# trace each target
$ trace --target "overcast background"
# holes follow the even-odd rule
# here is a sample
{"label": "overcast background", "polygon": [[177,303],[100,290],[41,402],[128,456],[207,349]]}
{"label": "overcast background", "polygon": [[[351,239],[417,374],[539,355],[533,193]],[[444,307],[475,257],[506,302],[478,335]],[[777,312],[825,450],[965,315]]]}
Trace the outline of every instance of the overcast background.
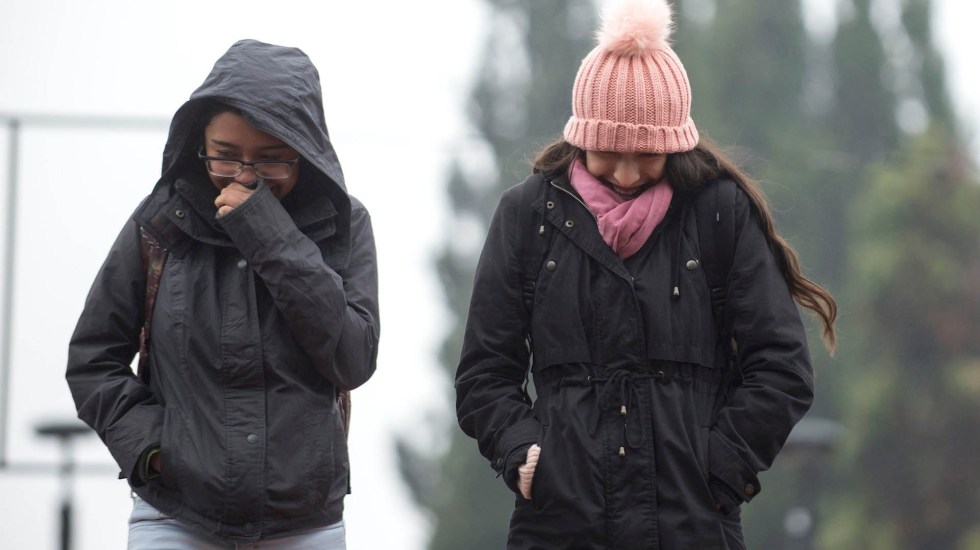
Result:
{"label": "overcast background", "polygon": [[[434,355],[448,326],[432,262],[447,226],[445,167],[468,131],[463,114],[470,81],[485,33],[486,10],[479,0],[268,2],[125,2],[118,0],[0,0],[0,115],[134,117],[163,124],[136,129],[78,127],[36,120],[21,129],[10,379],[7,383],[7,464],[56,463],[57,447],[34,436],[34,426],[45,420],[74,418],[75,411],[63,377],[67,343],[89,286],[119,228],[157,179],[168,119],[204,79],[216,59],[237,39],[251,38],[303,48],[320,70],[328,125],[351,191],[369,207],[375,224],[381,277],[382,343],[377,376],[354,393],[351,447],[353,494],[346,500],[349,549],[421,549],[427,532],[426,519],[414,509],[399,479],[391,445],[394,433],[418,437],[421,447],[440,447],[421,426],[451,426],[451,382],[442,378]],[[80,462],[105,466],[101,473],[82,474],[75,477],[75,550],[124,548],[130,503],[126,482],[116,480],[110,457],[96,437],[78,444],[75,455]],[[58,484],[54,471],[31,473],[0,471],[0,549],[56,549]],[[970,128],[980,119],[980,72],[970,58],[979,8],[972,3],[938,0],[936,34],[944,52],[958,106]],[[10,135],[5,127],[0,132],[0,212],[6,212]],[[826,0],[811,0],[816,14],[830,14]]]}

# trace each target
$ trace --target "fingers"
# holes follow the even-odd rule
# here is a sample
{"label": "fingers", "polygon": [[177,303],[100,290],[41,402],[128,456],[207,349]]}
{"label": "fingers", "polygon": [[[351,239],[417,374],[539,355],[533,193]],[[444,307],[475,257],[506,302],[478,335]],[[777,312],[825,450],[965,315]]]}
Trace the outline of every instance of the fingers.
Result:
{"label": "fingers", "polygon": [[254,187],[251,188],[236,182],[232,182],[221,190],[219,196],[215,199],[214,203],[218,210],[218,216],[223,216],[244,202],[254,191]]}
{"label": "fingers", "polygon": [[523,497],[527,500],[531,500],[531,491],[534,473],[537,465],[541,449],[536,443],[529,448],[525,463],[518,468],[519,479],[518,480],[518,487]]}

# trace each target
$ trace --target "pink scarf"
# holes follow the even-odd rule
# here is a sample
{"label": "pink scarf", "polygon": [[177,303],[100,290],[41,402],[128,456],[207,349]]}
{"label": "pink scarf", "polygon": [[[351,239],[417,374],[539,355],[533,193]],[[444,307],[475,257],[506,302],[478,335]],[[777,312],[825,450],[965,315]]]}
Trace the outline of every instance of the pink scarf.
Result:
{"label": "pink scarf", "polygon": [[603,239],[623,261],[636,253],[648,239],[658,224],[663,220],[672,199],[672,187],[665,180],[645,190],[636,197],[628,199],[622,197],[589,173],[581,159],[575,159],[570,170],[570,180],[573,187],[580,195],[588,207],[597,218],[599,231]]}

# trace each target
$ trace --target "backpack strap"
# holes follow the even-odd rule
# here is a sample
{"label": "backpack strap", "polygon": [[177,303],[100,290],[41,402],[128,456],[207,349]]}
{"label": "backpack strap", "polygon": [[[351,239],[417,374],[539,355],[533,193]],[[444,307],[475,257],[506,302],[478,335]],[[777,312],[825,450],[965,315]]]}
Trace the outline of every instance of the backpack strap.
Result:
{"label": "backpack strap", "polygon": [[345,438],[349,436],[351,411],[351,394],[350,390],[338,390],[338,392],[336,400],[338,405],[345,436]]}
{"label": "backpack strap", "polygon": [[727,179],[709,182],[694,202],[701,252],[701,261],[710,291],[713,313],[720,335],[726,338],[730,337],[725,318],[725,304],[727,296],[727,280],[734,260],[735,238],[735,202],[737,186],[733,181]]}
{"label": "backpack strap", "polygon": [[695,200],[695,211],[700,247],[701,263],[709,286],[712,310],[719,336],[719,345],[723,345],[727,364],[720,389],[716,395],[712,415],[712,425],[727,400],[733,388],[741,379],[741,372],[738,367],[736,342],[725,316],[728,277],[734,261],[735,243],[735,204],[737,186],[732,180],[718,180],[707,184]]}
{"label": "backpack strap", "polygon": [[151,329],[152,317],[164,265],[168,253],[167,249],[163,248],[155,237],[142,227],[140,227],[140,245],[143,264],[146,275],[146,288],[144,304],[144,320],[139,339],[139,359],[137,371],[137,377],[144,383],[148,382],[149,372],[147,368],[148,360],[148,351]]}

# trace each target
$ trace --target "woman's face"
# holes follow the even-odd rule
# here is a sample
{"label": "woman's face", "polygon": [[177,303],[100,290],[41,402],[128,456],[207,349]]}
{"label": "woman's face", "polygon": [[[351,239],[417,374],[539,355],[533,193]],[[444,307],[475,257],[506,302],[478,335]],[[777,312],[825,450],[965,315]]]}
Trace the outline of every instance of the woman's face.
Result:
{"label": "woman's face", "polygon": [[585,156],[586,167],[590,174],[606,184],[621,196],[629,198],[634,197],[647,188],[659,182],[663,176],[667,155],[652,153],[623,153],[592,151],[586,151]]}
{"label": "woman's face", "polygon": [[[246,162],[265,161],[291,161],[300,157],[297,151],[279,139],[249,125],[243,117],[233,112],[222,112],[212,118],[204,132],[204,143],[205,155]],[[278,199],[282,199],[294,188],[298,179],[300,164],[292,165],[288,177],[280,179],[262,179],[264,183]],[[217,176],[209,172],[209,177],[216,188],[220,190],[234,182],[247,186],[255,182],[258,178],[253,166],[244,166],[242,171],[238,176],[232,177]]]}

